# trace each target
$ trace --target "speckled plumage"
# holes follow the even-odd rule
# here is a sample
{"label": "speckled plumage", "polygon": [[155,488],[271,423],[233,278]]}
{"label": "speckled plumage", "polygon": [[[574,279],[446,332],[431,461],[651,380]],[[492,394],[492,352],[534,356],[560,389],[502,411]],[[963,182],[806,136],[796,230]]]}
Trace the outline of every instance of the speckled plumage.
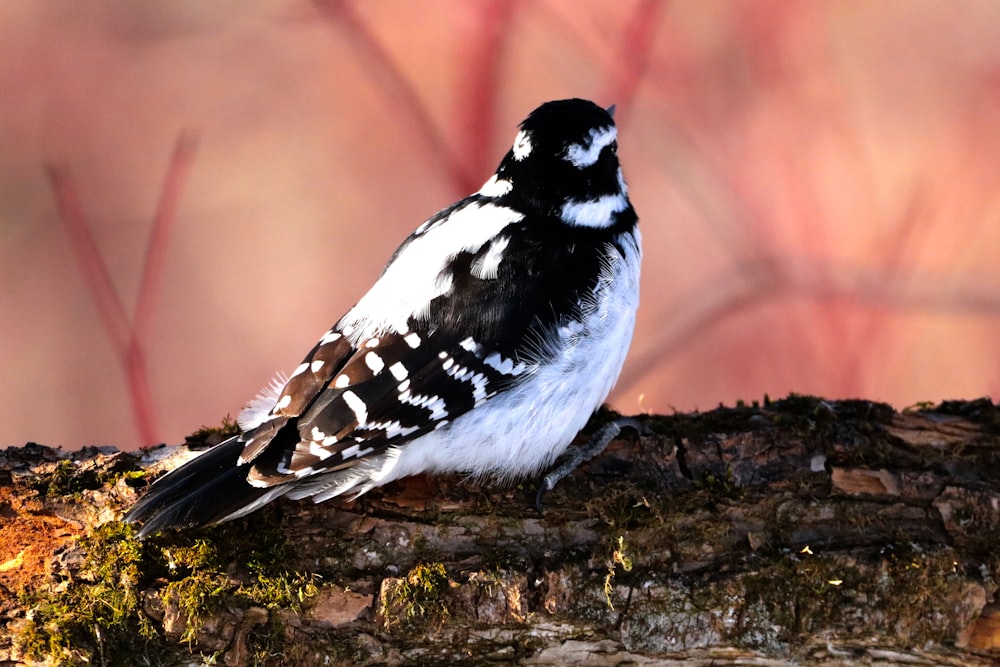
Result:
{"label": "speckled plumage", "polygon": [[537,473],[552,463],[608,395],[622,367],[632,335],[639,291],[640,235],[617,157],[617,131],[610,113],[590,102],[576,99],[545,103],[524,120],[512,148],[481,190],[434,215],[403,242],[369,292],[327,332],[288,378],[265,390],[239,418],[244,432],[167,475],[130,512],[126,519],[144,522],[143,533],[174,526],[202,525],[239,517],[282,495],[319,501],[345,493],[358,494],[409,474],[452,471],[504,479]]}

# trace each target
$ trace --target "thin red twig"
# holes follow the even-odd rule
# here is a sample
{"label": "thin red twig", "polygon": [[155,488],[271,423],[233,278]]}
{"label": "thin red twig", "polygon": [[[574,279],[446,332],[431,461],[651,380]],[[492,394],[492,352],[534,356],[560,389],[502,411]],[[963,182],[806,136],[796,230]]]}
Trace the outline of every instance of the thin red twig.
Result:
{"label": "thin red twig", "polygon": [[162,279],[170,231],[173,225],[183,186],[193,163],[197,142],[193,132],[184,132],[178,137],[165,177],[146,250],[134,318],[131,324],[86,220],[74,182],[68,168],[51,166],[46,168],[55,195],[60,217],[66,226],[84,278],[95,301],[98,311],[126,374],[133,416],[143,444],[153,444],[159,441],[144,345],[151,328],[156,291]]}
{"label": "thin red twig", "polygon": [[129,391],[129,395],[133,416],[143,444],[148,446],[160,442],[159,433],[150,385],[148,370],[146,363],[144,347],[139,339],[132,338],[124,356],[124,363]]}
{"label": "thin red twig", "polygon": [[52,186],[59,214],[69,233],[72,248],[80,264],[82,274],[95,301],[96,307],[115,348],[121,352],[129,345],[130,327],[127,315],[85,218],[75,185],[68,167],[46,165],[46,172]]}
{"label": "thin red twig", "polygon": [[136,304],[133,331],[133,339],[147,340],[152,324],[155,301],[155,290],[161,284],[171,229],[175,220],[182,192],[195,158],[198,142],[197,134],[192,131],[183,131],[176,140],[161,190],[146,251]]}

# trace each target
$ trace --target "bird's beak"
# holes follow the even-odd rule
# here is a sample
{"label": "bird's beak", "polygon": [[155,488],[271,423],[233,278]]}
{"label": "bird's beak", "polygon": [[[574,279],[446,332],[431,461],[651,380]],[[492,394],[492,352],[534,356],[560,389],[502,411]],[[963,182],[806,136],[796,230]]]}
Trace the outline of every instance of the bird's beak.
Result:
{"label": "bird's beak", "polygon": [[615,113],[616,108],[616,104],[613,104],[606,108],[607,113],[613,118]]}

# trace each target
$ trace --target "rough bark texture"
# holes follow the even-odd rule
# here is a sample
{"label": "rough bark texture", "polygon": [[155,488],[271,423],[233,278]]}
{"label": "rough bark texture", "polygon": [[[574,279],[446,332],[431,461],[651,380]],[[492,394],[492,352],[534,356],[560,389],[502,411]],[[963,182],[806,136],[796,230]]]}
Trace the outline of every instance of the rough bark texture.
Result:
{"label": "rough bark texture", "polygon": [[447,478],[412,478],[349,503],[280,502],[244,520],[211,529],[135,542],[128,527],[111,521],[141,493],[152,473],[171,465],[167,448],[137,456],[99,449],[68,454],[35,445],[7,449],[0,466],[0,666],[40,659],[67,664],[302,664],[477,664],[574,665],[996,664],[1000,656],[1000,410],[989,401],[955,402],[898,413],[880,403],[793,398],[693,415],[643,416],[649,434],[624,437],[550,493],[540,513],[533,506],[535,482],[505,488]]}

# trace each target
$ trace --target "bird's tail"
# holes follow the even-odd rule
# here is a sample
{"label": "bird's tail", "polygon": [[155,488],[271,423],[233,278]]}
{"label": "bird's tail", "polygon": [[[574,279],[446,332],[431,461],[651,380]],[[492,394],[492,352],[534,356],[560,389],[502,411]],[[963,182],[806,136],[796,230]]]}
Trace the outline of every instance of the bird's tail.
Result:
{"label": "bird's tail", "polygon": [[235,435],[182,465],[155,482],[147,494],[136,503],[124,517],[124,521],[141,523],[139,538],[171,528],[199,527],[237,518],[284,494],[286,487],[259,488],[250,485],[246,480],[248,465],[238,465],[238,458],[245,444]]}

